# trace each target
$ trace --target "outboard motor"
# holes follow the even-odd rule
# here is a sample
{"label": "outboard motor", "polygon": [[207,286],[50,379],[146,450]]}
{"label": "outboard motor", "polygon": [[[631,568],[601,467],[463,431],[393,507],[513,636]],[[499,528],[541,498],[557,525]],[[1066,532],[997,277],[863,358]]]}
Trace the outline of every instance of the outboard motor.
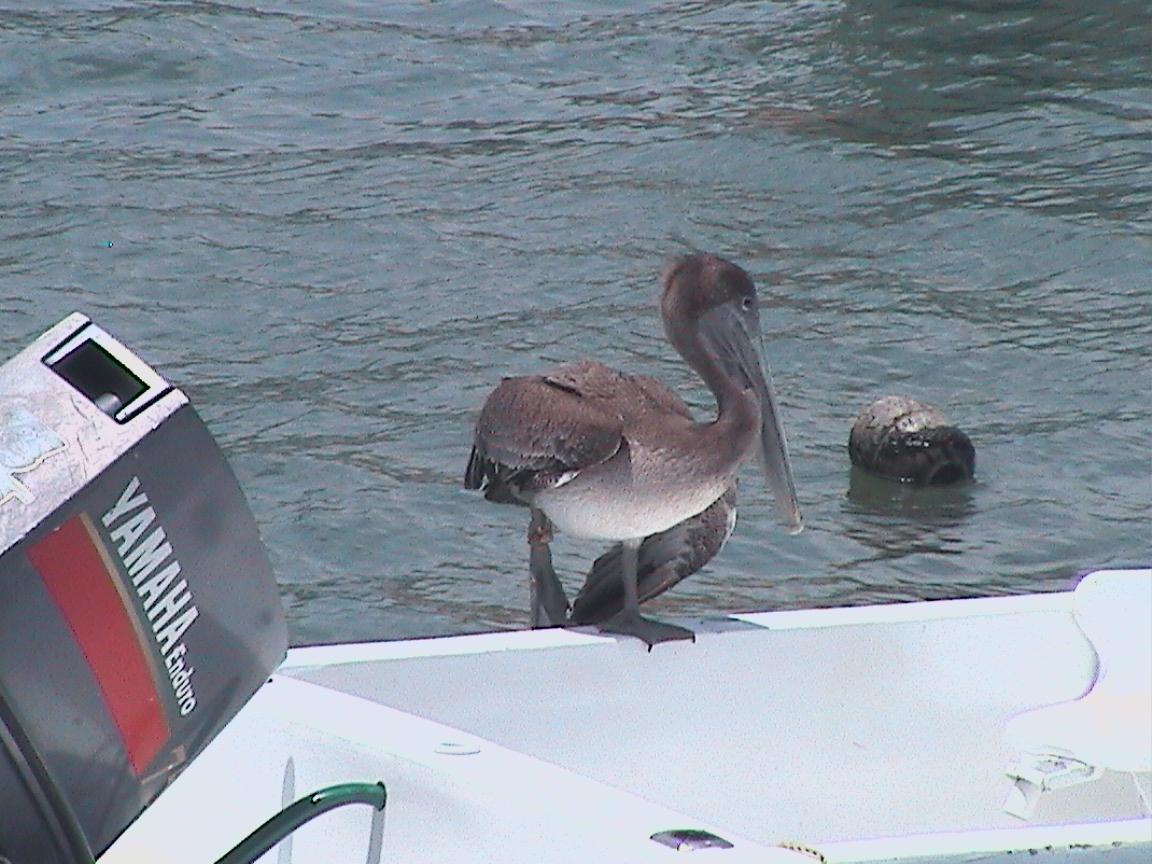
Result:
{"label": "outboard motor", "polygon": [[266,552],[239,486],[215,441],[185,396],[86,317],[74,313],[0,368],[0,862],[15,864],[88,864],[111,844],[232,718],[285,656],[287,644],[285,620]]}

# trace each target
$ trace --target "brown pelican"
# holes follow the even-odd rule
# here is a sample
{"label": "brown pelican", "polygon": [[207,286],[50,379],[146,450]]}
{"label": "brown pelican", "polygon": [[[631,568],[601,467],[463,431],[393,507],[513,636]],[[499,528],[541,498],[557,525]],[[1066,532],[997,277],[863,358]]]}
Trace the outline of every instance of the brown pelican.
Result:
{"label": "brown pelican", "polygon": [[[640,616],[639,605],[699,569],[719,551],[735,524],[735,477],[742,463],[756,451],[781,518],[795,532],[802,526],[784,434],[763,360],[757,293],[744,269],[712,254],[693,254],[676,259],[664,272],[660,306],[666,338],[711,390],[719,407],[715,421],[696,423],[681,398],[653,378],[622,373],[592,361],[564,364],[538,375],[504,379],[488,397],[477,422],[472,452],[465,474],[465,488],[484,489],[487,500],[528,505],[531,512],[529,531],[533,626],[558,626],[567,623],[600,623],[602,630],[636,636],[648,643],[695,638],[691,630]],[[549,545],[554,528],[579,537],[614,541],[617,545],[596,561],[568,619],[568,600],[553,569]]]}

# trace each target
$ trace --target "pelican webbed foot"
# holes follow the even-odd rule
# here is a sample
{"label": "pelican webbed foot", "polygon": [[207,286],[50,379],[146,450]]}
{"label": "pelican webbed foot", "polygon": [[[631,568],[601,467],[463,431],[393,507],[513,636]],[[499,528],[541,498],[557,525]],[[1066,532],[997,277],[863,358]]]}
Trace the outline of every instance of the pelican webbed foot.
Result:
{"label": "pelican webbed foot", "polygon": [[648,618],[636,613],[625,610],[598,625],[601,632],[632,636],[645,642],[650,652],[654,645],[664,642],[682,640],[695,641],[695,632],[687,628]]}

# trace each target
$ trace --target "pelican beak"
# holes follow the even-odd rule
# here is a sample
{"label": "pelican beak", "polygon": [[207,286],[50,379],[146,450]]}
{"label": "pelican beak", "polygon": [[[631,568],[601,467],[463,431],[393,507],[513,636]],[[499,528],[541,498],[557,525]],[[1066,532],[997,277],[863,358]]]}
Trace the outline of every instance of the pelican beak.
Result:
{"label": "pelican beak", "polygon": [[783,426],[779,416],[767,366],[764,359],[763,340],[759,330],[758,314],[754,312],[750,318],[743,318],[730,307],[722,306],[704,315],[701,335],[729,374],[735,376],[745,388],[753,392],[760,406],[761,418],[758,456],[767,484],[773,494],[778,515],[791,533],[799,533],[803,527]]}
{"label": "pelican beak", "polygon": [[781,519],[792,535],[803,531],[803,522],[797,498],[784,430],[776,405],[767,366],[759,357],[755,368],[749,371],[752,387],[759,400],[761,409],[761,429],[759,445],[759,460],[767,483],[773,494],[777,511]]}

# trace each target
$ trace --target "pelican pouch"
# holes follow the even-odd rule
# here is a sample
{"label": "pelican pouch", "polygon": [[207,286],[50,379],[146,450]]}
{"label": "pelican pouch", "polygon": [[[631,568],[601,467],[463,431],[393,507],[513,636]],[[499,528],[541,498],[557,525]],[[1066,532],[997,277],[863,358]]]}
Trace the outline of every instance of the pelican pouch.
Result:
{"label": "pelican pouch", "polygon": [[73,314],[0,368],[0,862],[7,864],[90,864],[197,755],[255,692],[286,653],[286,627],[273,576],[252,515],[225,458],[185,396],[83,315]]}

